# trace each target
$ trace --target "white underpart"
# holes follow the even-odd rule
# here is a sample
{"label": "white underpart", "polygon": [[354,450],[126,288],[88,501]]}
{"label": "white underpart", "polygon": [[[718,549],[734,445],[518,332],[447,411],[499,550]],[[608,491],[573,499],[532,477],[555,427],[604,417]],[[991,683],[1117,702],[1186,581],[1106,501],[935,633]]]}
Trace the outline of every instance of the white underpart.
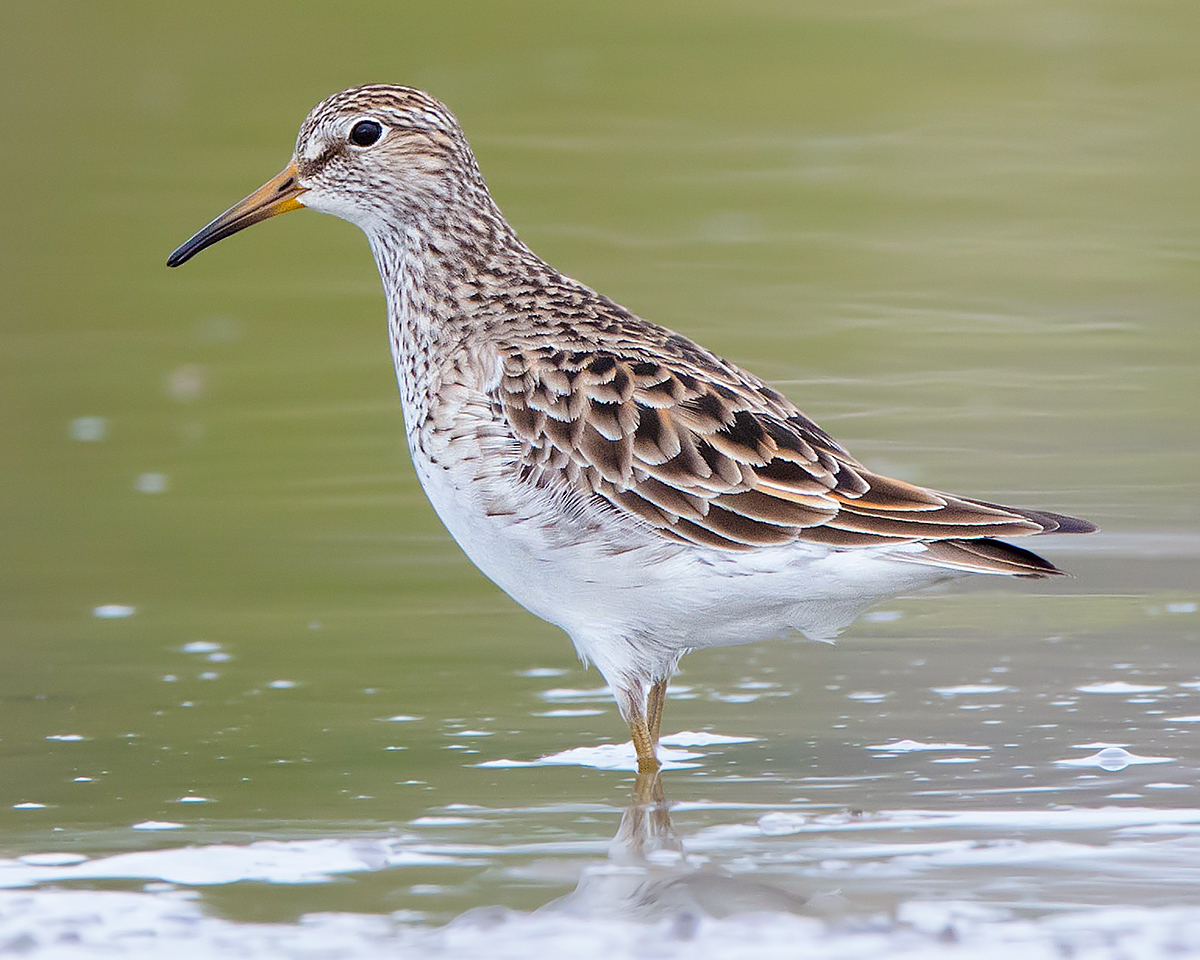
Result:
{"label": "white underpart", "polygon": [[414,466],[432,505],[456,541],[480,570],[527,610],[567,631],[582,658],[595,664],[615,690],[627,690],[641,682],[671,675],[681,655],[693,648],[747,643],[797,631],[813,640],[830,640],[877,599],[961,574],[940,568],[896,561],[896,553],[924,551],[922,544],[841,550],[801,542],[740,553],[656,541],[613,555],[601,541],[584,537],[569,543],[544,534],[544,516],[532,498],[522,516],[490,517],[471,489],[476,480],[468,471],[442,469],[413,448]]}

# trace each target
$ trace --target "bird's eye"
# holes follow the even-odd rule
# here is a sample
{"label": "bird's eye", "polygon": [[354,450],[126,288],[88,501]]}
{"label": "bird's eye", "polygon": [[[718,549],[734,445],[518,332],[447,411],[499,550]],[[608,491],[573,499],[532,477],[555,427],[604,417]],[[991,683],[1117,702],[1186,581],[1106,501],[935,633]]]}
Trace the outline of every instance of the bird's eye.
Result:
{"label": "bird's eye", "polygon": [[363,120],[356,123],[350,131],[349,138],[350,142],[359,147],[368,147],[376,143],[382,135],[383,129],[381,124],[373,120]]}

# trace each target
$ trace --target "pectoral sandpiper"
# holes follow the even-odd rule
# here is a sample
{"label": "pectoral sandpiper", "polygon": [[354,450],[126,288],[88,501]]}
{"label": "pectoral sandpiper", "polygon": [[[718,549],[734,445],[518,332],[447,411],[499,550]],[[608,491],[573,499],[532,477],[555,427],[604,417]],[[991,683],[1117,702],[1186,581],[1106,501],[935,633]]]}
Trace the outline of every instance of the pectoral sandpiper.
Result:
{"label": "pectoral sandpiper", "polygon": [[337,93],[315,107],[300,127],[293,158],[280,174],[207,225],[170,256],[175,267],[211,244],[261,220],[304,206],[357,224],[368,236],[386,294],[389,333],[410,452],[420,481],[442,521],[473,562],[519,604],[569,633],[580,656],[602,671],[631,730],[640,772],[653,772],[666,687],[682,655],[693,648],[743,643],[793,631],[828,639],[876,599],[968,572],[1024,577],[1059,574],[1048,560],[995,538],[1095,530],[1086,520],[941,493],[870,472],[776,389],[681,335],[653,324],[551,267],[524,245],[495,205],[459,123],[443,104],[419,89],[372,84]]}

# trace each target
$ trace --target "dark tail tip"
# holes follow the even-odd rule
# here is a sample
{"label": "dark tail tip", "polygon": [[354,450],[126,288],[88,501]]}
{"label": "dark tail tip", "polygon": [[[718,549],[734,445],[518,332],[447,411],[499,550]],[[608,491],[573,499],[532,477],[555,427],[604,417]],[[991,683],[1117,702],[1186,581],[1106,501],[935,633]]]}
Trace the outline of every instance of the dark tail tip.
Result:
{"label": "dark tail tip", "polygon": [[1057,529],[1046,532],[1081,534],[1097,532],[1099,528],[1095,523],[1082,519],[1064,515],[1050,514],[1057,523]]}
{"label": "dark tail tip", "polygon": [[1041,525],[1044,529],[1037,535],[1050,533],[1083,534],[1097,532],[1099,529],[1097,525],[1083,519],[1046,511],[1036,510],[991,503],[986,501],[971,499],[970,502],[991,508],[1007,511],[1021,516]]}

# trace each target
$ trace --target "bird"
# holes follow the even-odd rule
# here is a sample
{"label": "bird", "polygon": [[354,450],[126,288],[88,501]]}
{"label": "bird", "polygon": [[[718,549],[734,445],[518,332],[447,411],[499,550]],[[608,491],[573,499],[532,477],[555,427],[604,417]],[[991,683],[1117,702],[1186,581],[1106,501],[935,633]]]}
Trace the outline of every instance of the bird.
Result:
{"label": "bird", "polygon": [[969,573],[1038,579],[1062,574],[1049,560],[1000,538],[1095,531],[1088,520],[946,493],[873,472],[771,385],[686,337],[645,319],[551,266],[524,244],[495,203],[459,121],[441,101],[414,87],[371,83],[337,92],[314,107],[301,124],[291,159],[280,173],[210,222],[169,256],[172,267],[248,226],[301,207],[341,217],[365,232],[382,281],[407,443],[417,475],[437,515],[472,562],[518,604],[567,633],[581,658],[603,674],[630,732],[640,774],[654,774],[667,684],[685,653],[698,648],[738,644],[790,634],[827,641],[879,599]]}

